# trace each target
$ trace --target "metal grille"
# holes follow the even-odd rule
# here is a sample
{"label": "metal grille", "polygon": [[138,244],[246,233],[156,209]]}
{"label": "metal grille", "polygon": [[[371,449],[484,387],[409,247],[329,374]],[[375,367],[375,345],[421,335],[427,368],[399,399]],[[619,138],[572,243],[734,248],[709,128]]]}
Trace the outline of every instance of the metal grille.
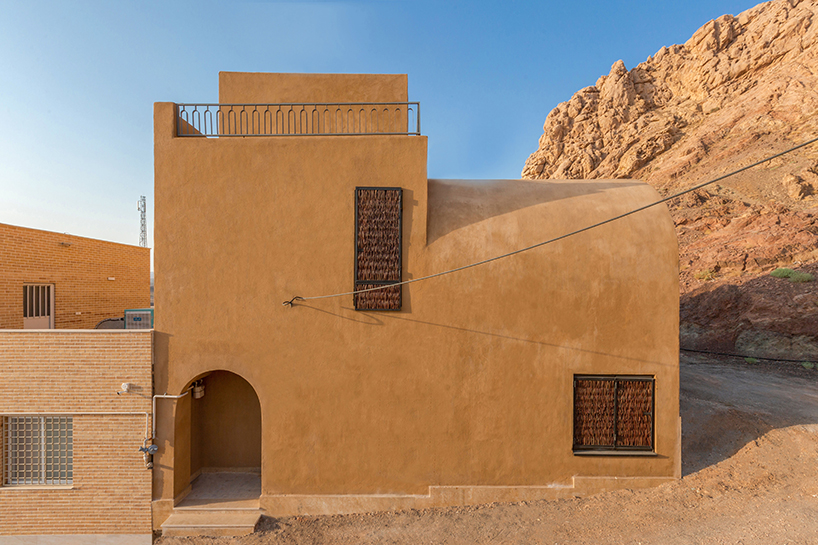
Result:
{"label": "metal grille", "polygon": [[23,285],[23,314],[24,318],[30,318],[47,317],[51,315],[51,285]]}
{"label": "metal grille", "polygon": [[387,103],[338,103],[246,104],[177,104],[177,136],[208,137],[251,136],[367,135],[420,135],[420,107],[418,102],[391,102]]}
{"label": "metal grille", "polygon": [[[356,235],[355,290],[367,289],[400,282],[402,275],[402,188],[359,188],[355,190]],[[354,294],[354,307],[359,310],[401,310],[401,285],[378,290]]]}
{"label": "metal grille", "polygon": [[653,377],[613,376],[574,376],[574,435],[573,446],[574,450],[652,450],[654,435],[654,392],[655,382]]}
{"label": "metal grille", "polygon": [[73,418],[69,416],[6,416],[3,421],[4,437],[4,457],[6,464],[3,482],[4,486],[37,485],[65,485],[73,483]]}

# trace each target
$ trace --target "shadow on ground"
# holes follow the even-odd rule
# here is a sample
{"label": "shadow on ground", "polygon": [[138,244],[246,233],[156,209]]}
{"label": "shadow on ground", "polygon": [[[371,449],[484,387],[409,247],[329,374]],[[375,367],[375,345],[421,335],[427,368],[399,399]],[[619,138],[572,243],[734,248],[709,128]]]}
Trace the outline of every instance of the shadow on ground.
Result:
{"label": "shadow on ground", "polygon": [[691,355],[682,353],[680,370],[680,410],[682,417],[682,463],[683,475],[688,475],[730,457],[744,446],[772,429],[802,424],[818,424],[818,370],[805,370],[796,364],[776,366],[772,365],[748,364],[739,358],[723,358],[715,360],[712,356]]}

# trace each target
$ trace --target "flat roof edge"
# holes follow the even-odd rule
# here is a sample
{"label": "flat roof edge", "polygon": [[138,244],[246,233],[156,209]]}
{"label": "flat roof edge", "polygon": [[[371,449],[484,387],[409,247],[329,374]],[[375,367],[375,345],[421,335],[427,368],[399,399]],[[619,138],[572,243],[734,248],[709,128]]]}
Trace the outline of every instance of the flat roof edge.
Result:
{"label": "flat roof edge", "polygon": [[95,238],[79,235],[36,228],[10,224],[0,222],[0,226],[10,227],[15,229],[19,229],[27,231],[35,231],[43,233],[47,233],[58,236],[70,237],[109,244],[113,244],[133,248],[143,248],[147,250],[152,249],[149,247],[143,247],[136,244],[130,244]]}
{"label": "flat roof edge", "polygon": [[0,329],[0,334],[7,333],[89,333],[144,333],[153,332],[155,329]]}

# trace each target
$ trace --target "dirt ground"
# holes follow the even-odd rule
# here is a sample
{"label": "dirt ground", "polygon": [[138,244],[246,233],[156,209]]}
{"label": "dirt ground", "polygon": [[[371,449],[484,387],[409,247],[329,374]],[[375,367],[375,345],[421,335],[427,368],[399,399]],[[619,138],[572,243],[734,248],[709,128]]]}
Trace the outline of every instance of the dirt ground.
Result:
{"label": "dirt ground", "polygon": [[723,358],[683,353],[681,368],[681,412],[683,420],[683,479],[648,490],[610,492],[586,498],[357,515],[302,517],[265,519],[253,535],[237,538],[160,538],[157,545],[360,544],[532,544],[733,544],[754,545],[818,543],[818,370],[808,370],[797,364],[749,363],[737,358]]}

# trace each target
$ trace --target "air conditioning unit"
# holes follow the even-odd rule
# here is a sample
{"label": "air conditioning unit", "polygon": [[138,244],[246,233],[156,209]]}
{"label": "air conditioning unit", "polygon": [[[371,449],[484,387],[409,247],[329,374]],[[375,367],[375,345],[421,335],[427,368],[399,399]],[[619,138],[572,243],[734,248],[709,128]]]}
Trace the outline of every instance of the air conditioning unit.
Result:
{"label": "air conditioning unit", "polygon": [[149,308],[147,309],[128,309],[124,311],[125,329],[152,329],[153,327],[154,310]]}

